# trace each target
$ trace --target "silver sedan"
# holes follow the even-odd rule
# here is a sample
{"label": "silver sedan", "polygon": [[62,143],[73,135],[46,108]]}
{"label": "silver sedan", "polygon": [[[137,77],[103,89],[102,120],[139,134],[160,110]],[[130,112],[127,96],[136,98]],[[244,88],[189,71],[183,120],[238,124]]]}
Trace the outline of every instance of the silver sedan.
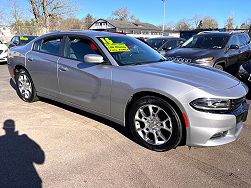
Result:
{"label": "silver sedan", "polygon": [[247,116],[248,108],[245,98],[248,89],[238,80],[228,74],[216,69],[178,63],[167,62],[164,57],[140,41],[128,36],[105,32],[83,31],[72,31],[68,32],[53,32],[39,37],[22,47],[12,48],[8,53],[8,63],[10,75],[17,86],[17,92],[20,98],[27,102],[37,101],[39,96],[52,99],[106,118],[129,128],[139,144],[155,151],[163,151],[171,149],[183,144],[190,146],[215,146],[224,144],[234,141],[240,133]]}

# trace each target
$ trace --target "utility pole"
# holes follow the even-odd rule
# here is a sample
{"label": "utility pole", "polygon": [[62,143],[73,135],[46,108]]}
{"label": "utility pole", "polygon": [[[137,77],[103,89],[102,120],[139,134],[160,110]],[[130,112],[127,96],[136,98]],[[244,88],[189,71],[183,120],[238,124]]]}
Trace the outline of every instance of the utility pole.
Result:
{"label": "utility pole", "polygon": [[161,0],[163,3],[163,26],[162,31],[163,29],[163,34],[164,36],[165,24],[165,14],[166,14],[165,10],[166,2],[168,0]]}

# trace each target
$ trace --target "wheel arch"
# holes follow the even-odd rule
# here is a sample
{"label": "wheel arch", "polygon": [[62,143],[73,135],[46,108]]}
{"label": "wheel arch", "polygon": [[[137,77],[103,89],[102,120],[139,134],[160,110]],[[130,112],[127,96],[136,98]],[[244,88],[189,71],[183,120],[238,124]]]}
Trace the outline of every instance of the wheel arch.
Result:
{"label": "wheel arch", "polygon": [[214,68],[215,66],[216,65],[223,65],[223,68],[226,69],[226,64],[227,64],[225,60],[218,60],[220,61],[216,61],[214,64]]}
{"label": "wheel arch", "polygon": [[183,110],[175,103],[173,99],[171,99],[171,98],[159,93],[151,91],[138,91],[131,96],[126,105],[125,114],[125,126],[127,127],[129,124],[128,120],[129,112],[130,109],[133,103],[137,100],[143,97],[148,96],[152,96],[160,98],[167,101],[167,102],[171,104],[174,109],[175,109],[178,114],[178,115],[180,118],[182,126],[182,139],[180,143],[180,145],[185,145],[186,143],[187,132],[186,129],[186,121],[183,116],[183,114],[184,110]]}
{"label": "wheel arch", "polygon": [[14,71],[14,76],[16,76],[16,74],[19,70],[24,69],[29,73],[25,66],[23,65],[17,64],[16,66],[15,64]]}

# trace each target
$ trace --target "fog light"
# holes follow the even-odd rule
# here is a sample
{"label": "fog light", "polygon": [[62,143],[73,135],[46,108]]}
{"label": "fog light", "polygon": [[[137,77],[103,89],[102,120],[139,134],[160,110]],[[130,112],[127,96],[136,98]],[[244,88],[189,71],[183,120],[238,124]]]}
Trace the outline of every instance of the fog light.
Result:
{"label": "fog light", "polygon": [[213,139],[223,137],[225,137],[226,136],[228,131],[222,131],[224,132],[220,132],[215,134],[210,138]]}

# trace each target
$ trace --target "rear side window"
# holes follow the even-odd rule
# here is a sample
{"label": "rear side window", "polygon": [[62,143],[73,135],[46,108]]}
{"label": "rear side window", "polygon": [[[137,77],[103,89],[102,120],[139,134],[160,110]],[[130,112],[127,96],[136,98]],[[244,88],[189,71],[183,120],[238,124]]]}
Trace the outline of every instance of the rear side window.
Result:
{"label": "rear side window", "polygon": [[244,46],[248,44],[248,42],[244,34],[240,34],[242,35],[239,35],[240,46]]}
{"label": "rear side window", "polygon": [[56,38],[52,38],[41,40],[36,41],[33,46],[33,50],[36,51],[37,51],[50,54],[53,55],[59,55],[60,51],[60,47],[62,42],[62,37],[58,37]]}
{"label": "rear side window", "polygon": [[245,36],[248,44],[249,42],[250,44],[250,38],[248,34],[245,34]]}

